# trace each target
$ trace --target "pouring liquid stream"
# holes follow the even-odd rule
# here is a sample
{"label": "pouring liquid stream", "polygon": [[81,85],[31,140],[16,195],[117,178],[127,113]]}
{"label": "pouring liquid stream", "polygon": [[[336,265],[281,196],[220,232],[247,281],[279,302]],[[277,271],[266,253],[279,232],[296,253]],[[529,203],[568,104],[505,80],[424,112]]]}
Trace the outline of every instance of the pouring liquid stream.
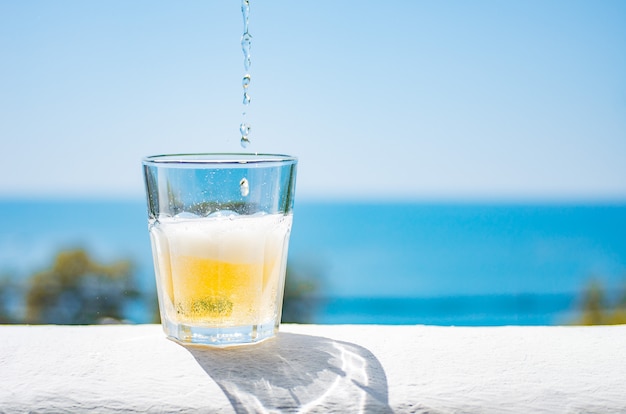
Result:
{"label": "pouring liquid stream", "polygon": [[243,34],[241,38],[241,45],[244,57],[244,67],[245,73],[242,80],[243,94],[243,101],[244,109],[242,115],[242,121],[239,127],[239,131],[241,135],[241,147],[246,148],[250,143],[249,136],[251,127],[246,118],[248,108],[251,102],[251,98],[249,92],[249,88],[251,80],[250,72],[251,60],[251,53],[250,55],[252,37],[249,32],[249,24],[250,2],[249,0],[242,0],[241,7],[243,19]]}

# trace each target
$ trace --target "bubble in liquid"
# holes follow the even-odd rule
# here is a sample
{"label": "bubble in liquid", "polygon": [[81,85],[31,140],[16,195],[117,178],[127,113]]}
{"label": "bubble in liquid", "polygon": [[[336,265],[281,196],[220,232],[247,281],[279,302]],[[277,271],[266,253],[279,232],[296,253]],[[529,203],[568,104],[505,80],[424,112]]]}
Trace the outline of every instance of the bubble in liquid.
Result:
{"label": "bubble in liquid", "polygon": [[244,197],[248,196],[249,192],[249,184],[247,179],[246,178],[242,178],[242,179],[239,184],[240,184],[240,191],[242,196]]}

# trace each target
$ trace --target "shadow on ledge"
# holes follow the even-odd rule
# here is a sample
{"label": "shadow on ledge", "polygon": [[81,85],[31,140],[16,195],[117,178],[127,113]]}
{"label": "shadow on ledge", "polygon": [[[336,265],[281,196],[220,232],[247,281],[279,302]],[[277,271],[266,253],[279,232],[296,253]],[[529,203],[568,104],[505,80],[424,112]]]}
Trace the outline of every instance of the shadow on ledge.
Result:
{"label": "shadow on ledge", "polygon": [[204,370],[223,390],[237,413],[264,412],[276,410],[280,412],[360,412],[389,413],[387,381],[383,367],[371,352],[358,345],[315,336],[287,333],[279,333],[277,337],[256,345],[222,349],[210,349],[192,346],[185,346]]}

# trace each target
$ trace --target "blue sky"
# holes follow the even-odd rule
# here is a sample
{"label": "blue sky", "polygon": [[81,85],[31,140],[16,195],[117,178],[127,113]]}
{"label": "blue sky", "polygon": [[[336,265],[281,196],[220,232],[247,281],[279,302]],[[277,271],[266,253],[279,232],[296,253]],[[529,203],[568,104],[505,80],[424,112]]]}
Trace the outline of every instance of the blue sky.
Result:
{"label": "blue sky", "polygon": [[[440,200],[626,200],[626,1],[330,1],[300,2],[251,0],[250,32],[253,36],[249,120],[252,126],[250,151],[290,153],[299,157],[298,197]],[[241,79],[244,73],[240,39],[243,26],[239,1],[18,1],[0,0],[0,197],[144,197],[140,161],[144,155],[173,152],[240,151],[238,129],[243,109]]]}

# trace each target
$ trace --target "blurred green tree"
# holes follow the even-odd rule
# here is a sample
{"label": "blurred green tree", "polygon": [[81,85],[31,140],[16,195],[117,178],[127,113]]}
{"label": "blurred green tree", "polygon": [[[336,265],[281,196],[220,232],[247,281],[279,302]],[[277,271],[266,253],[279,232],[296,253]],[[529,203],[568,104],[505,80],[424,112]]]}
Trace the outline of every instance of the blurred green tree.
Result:
{"label": "blurred green tree", "polygon": [[139,292],[136,287],[132,275],[132,263],[126,259],[107,264],[98,263],[82,248],[59,252],[50,268],[36,273],[29,278],[25,298],[26,315],[24,319],[25,323],[40,324],[95,324],[107,319],[120,321],[124,319],[124,309],[132,301],[139,297]]}
{"label": "blurred green tree", "polygon": [[622,289],[614,303],[610,303],[604,288],[600,282],[596,280],[592,280],[584,291],[580,317],[573,323],[579,325],[603,325],[626,324],[626,284]]}
{"label": "blurred green tree", "polygon": [[318,306],[321,304],[319,298],[314,295],[318,291],[320,278],[316,271],[311,266],[305,267],[294,267],[288,264],[285,283],[282,317],[281,321],[285,323],[310,323],[314,321],[314,316]]}
{"label": "blurred green tree", "polygon": [[16,287],[11,283],[11,279],[7,276],[2,276],[4,277],[0,277],[0,324],[6,324],[18,322],[16,318],[10,310],[8,306],[10,302],[12,297],[15,297],[16,293]]}

